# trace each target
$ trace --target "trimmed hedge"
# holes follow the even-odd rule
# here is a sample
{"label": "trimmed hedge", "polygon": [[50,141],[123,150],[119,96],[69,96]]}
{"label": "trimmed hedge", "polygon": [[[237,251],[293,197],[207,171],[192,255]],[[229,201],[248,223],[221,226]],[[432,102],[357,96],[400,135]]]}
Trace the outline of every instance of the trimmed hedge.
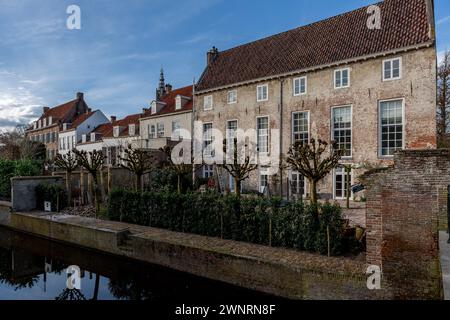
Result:
{"label": "trimmed hedge", "polygon": [[123,190],[115,190],[110,194],[107,213],[109,219],[113,220],[175,231],[247,242],[264,245],[297,249],[324,254],[328,254],[328,231],[330,239],[330,251],[332,255],[342,254],[343,244],[343,227],[340,206],[328,204],[319,205],[319,222],[314,221],[312,212],[314,208],[301,202],[294,202],[282,207],[279,199],[249,198],[243,198],[239,199],[233,195],[223,196],[213,193],[195,194],[141,193]]}

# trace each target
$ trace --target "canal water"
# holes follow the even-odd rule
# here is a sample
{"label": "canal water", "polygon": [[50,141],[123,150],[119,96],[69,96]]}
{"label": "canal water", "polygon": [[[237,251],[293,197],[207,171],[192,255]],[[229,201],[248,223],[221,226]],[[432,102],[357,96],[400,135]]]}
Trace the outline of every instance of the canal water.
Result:
{"label": "canal water", "polygon": [[[102,254],[30,236],[25,234],[14,232],[8,229],[0,228],[0,300],[149,300],[153,302],[182,301],[204,303],[218,303],[231,300],[244,302],[249,299],[274,303],[280,299],[257,292],[201,278],[160,267],[110,255]],[[71,273],[67,273],[69,266],[78,266],[80,273],[80,290],[67,288],[67,280]]]}

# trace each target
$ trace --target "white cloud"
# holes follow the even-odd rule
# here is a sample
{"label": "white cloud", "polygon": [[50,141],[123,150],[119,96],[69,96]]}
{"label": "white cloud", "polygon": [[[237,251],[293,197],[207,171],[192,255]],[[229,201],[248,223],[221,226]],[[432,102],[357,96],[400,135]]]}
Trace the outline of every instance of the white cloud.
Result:
{"label": "white cloud", "polygon": [[450,21],[450,16],[446,16],[446,17],[440,19],[435,23],[438,25],[440,25],[446,23]]}

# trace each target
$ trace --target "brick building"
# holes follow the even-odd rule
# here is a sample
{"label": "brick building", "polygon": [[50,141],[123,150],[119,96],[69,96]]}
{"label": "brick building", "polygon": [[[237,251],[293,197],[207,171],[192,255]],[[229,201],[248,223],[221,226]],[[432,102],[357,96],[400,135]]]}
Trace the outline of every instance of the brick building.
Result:
{"label": "brick building", "polygon": [[77,93],[76,99],[52,108],[46,107],[43,108],[43,112],[39,119],[33,122],[30,127],[26,131],[27,138],[33,141],[37,141],[42,143],[45,145],[48,159],[52,159],[58,153],[59,141],[59,134],[63,129],[64,124],[69,124],[75,121],[75,119],[84,114],[92,112],[84,100],[84,93]]}
{"label": "brick building", "polygon": [[[370,16],[366,7],[234,48],[223,51],[213,48],[207,55],[207,65],[196,87],[194,114],[194,120],[203,122],[204,140],[211,138],[207,133],[210,128],[216,128],[224,132],[228,129],[239,128],[244,130],[255,129],[259,153],[270,153],[272,145],[277,145],[282,154],[286,154],[290,146],[297,140],[307,141],[313,137],[328,141],[335,140],[346,153],[341,163],[355,166],[350,178],[355,182],[368,162],[373,166],[382,166],[392,163],[395,151],[406,149],[436,149],[436,57],[433,0],[389,0],[377,4],[381,13],[381,29],[369,29],[367,22]],[[299,174],[282,169],[274,180],[269,176],[267,168],[261,166],[244,184],[244,189],[261,190],[272,181],[283,181],[271,187],[273,192],[307,193],[307,184]],[[345,178],[343,169],[336,169],[319,187],[319,192],[323,198],[344,198],[346,193],[344,186]],[[205,165],[204,176],[212,175],[213,168]],[[271,129],[280,129],[280,136],[272,136]],[[233,183],[230,178],[221,177],[225,185]]]}

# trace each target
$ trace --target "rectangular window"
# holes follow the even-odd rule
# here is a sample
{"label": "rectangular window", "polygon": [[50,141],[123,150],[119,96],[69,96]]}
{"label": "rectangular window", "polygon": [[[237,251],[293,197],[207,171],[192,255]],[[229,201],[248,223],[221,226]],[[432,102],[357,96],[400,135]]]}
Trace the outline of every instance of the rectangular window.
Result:
{"label": "rectangular window", "polygon": [[178,120],[174,121],[172,121],[172,138],[176,140],[179,140],[180,136],[180,121]]}
{"label": "rectangular window", "polygon": [[261,85],[257,86],[257,101],[260,102],[264,101],[268,101],[268,84],[264,84],[266,85]]}
{"label": "rectangular window", "polygon": [[267,168],[263,168],[260,170],[259,179],[259,193],[264,194],[266,194],[268,190],[267,191],[269,184],[269,177],[268,170]]}
{"label": "rectangular window", "polygon": [[205,96],[204,99],[204,110],[212,110],[213,108],[213,96],[211,95],[209,96]]}
{"label": "rectangular window", "polygon": [[257,148],[259,153],[269,153],[269,121],[268,117],[260,117],[262,118],[257,118]]}
{"label": "rectangular window", "polygon": [[297,172],[291,172],[290,187],[290,191],[291,195],[296,196],[306,196],[306,180],[303,175]]}
{"label": "rectangular window", "polygon": [[379,122],[380,126],[379,133],[380,131],[380,152],[381,156],[386,156],[388,157],[393,156],[396,151],[403,149],[404,143],[404,136],[403,132],[404,128],[403,117],[403,100],[394,100],[392,101],[384,101],[380,102],[380,118]]}
{"label": "rectangular window", "polygon": [[149,125],[149,139],[155,139],[156,137],[156,126],[154,125]]}
{"label": "rectangular window", "polygon": [[165,135],[165,131],[164,124],[162,123],[158,123],[157,126],[157,132],[158,138],[163,138]]}
{"label": "rectangular window", "polygon": [[232,90],[227,93],[227,103],[229,104],[233,104],[237,103],[237,90]]}
{"label": "rectangular window", "polygon": [[401,58],[396,58],[394,59],[384,60],[383,63],[383,81],[387,81],[401,79],[402,71],[401,72],[402,67],[402,63]]}
{"label": "rectangular window", "polygon": [[214,176],[214,166],[212,165],[204,165],[203,168],[203,178],[210,178]]}
{"label": "rectangular window", "polygon": [[293,143],[300,141],[304,144],[308,144],[309,142],[309,112],[296,112],[298,113],[293,113]]}
{"label": "rectangular window", "polygon": [[293,83],[294,91],[294,96],[296,96],[303,95],[307,93],[307,78],[305,75],[304,77],[296,78],[293,80],[294,84]]}
{"label": "rectangular window", "polygon": [[203,126],[203,145],[204,155],[208,157],[210,157],[214,156],[213,150],[212,147],[213,142],[212,129],[212,123],[205,123]]}
{"label": "rectangular window", "polygon": [[332,138],[336,143],[336,150],[343,150],[344,154],[342,155],[345,157],[352,157],[352,106],[346,106],[344,107],[337,107],[332,109]]}
{"label": "rectangular window", "polygon": [[351,188],[352,174],[351,172],[348,176],[344,168],[340,167],[340,168],[335,169],[334,184],[334,195],[335,199],[346,199],[348,191],[349,188],[350,190],[350,198],[352,195]]}
{"label": "rectangular window", "polygon": [[[227,122],[227,132],[226,130],[227,139],[226,144],[227,148],[227,152],[233,150],[234,150],[234,142],[237,137],[236,138],[236,133],[238,128],[238,124],[237,120],[231,120]],[[231,154],[233,158],[235,157]]]}
{"label": "rectangular window", "polygon": [[334,76],[335,89],[344,88],[346,88],[350,86],[350,69],[348,68],[343,69],[336,70],[335,69]]}

